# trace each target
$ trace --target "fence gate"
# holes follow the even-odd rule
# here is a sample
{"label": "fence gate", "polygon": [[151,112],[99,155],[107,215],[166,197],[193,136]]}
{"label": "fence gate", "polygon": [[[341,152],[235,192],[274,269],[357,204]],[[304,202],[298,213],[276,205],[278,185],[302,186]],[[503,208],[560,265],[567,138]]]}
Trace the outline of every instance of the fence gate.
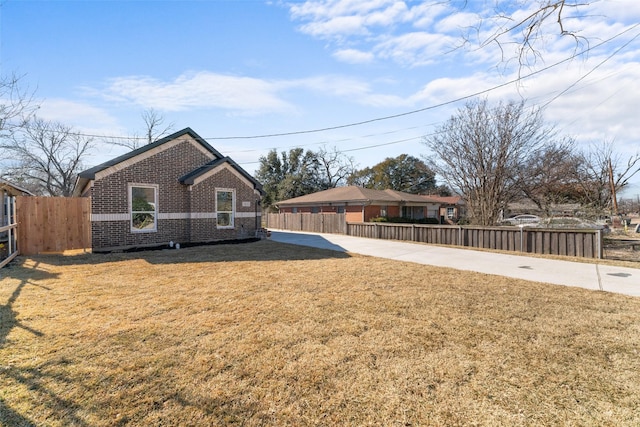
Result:
{"label": "fence gate", "polygon": [[44,197],[18,196],[16,201],[18,225],[18,248],[21,255],[33,255],[45,252],[61,252],[68,250],[91,248],[90,198],[73,197]]}

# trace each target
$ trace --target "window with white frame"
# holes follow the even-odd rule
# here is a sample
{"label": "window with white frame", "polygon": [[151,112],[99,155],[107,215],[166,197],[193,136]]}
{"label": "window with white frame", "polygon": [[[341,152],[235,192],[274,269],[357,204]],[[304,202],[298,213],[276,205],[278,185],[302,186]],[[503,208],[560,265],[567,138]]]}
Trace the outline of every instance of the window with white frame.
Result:
{"label": "window with white frame", "polygon": [[447,207],[447,218],[449,219],[453,219],[454,217],[455,211],[454,207]]}
{"label": "window with white frame", "polygon": [[234,228],[234,217],[235,195],[234,189],[220,189],[216,191],[216,201],[217,223],[217,228]]}
{"label": "window with white frame", "polygon": [[129,184],[129,204],[131,232],[157,232],[158,192],[158,186],[151,184]]}

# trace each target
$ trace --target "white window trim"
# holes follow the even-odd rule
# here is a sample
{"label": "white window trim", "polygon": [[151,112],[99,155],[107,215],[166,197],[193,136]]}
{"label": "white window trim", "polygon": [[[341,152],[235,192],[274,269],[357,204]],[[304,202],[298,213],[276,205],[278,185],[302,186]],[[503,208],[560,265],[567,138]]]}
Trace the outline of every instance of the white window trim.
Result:
{"label": "white window trim", "polygon": [[[131,233],[148,233],[157,232],[158,223],[159,215],[159,203],[158,199],[159,195],[159,184],[128,183],[128,205],[130,228]],[[143,229],[143,230],[134,228],[133,224],[132,193],[132,187],[149,188],[153,188],[154,190],[155,209],[154,214],[154,227],[151,229]]]}
{"label": "white window trim", "polygon": [[[215,192],[216,214],[216,225],[217,229],[235,229],[236,203],[236,190],[232,188],[216,188]],[[218,225],[217,217],[220,212],[218,209],[218,198],[217,196],[219,192],[232,192],[232,205],[231,218],[230,225],[226,226],[222,226]],[[229,211],[222,211],[223,213]]]}

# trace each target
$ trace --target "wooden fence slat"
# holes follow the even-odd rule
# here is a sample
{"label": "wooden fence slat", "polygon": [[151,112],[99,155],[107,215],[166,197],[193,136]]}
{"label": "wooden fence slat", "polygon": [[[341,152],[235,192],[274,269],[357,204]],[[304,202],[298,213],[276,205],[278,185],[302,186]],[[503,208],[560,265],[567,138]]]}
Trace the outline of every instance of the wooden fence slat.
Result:
{"label": "wooden fence slat", "polygon": [[17,211],[19,232],[18,247],[21,254],[30,255],[46,252],[61,252],[67,250],[90,248],[91,244],[90,198],[82,198],[42,197],[20,196],[17,199]]}
{"label": "wooden fence slat", "polygon": [[345,214],[291,214],[286,214],[267,214],[267,227],[287,230],[345,234],[358,237],[423,242],[421,243],[483,248],[519,252],[581,257],[602,258],[599,230],[568,230],[510,227],[483,227],[411,224],[367,223],[347,223]]}

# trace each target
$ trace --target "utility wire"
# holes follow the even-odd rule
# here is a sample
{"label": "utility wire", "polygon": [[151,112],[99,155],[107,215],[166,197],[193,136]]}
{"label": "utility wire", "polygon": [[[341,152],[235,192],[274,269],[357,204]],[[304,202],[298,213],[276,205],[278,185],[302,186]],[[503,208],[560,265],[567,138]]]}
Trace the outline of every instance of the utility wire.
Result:
{"label": "utility wire", "polygon": [[617,49],[607,57],[591,69],[590,71],[583,75],[573,83],[562,91],[560,92],[543,105],[542,106],[543,109],[558,98],[566,93],[572,88],[591,74],[607,62],[613,57],[639,37],[640,37],[640,32]]}
{"label": "utility wire", "polygon": [[[600,47],[633,30],[640,26],[640,22],[623,31],[593,46],[587,48],[553,64],[498,85],[457,98],[426,107],[393,115],[386,116],[335,126],[306,130],[256,135],[234,136],[208,137],[202,139],[209,140],[222,140],[255,139],[298,135],[316,133],[353,127],[407,116],[435,109],[482,95],[537,75],[547,71],[557,66],[570,61]],[[110,136],[74,132],[73,135],[96,138],[109,139],[138,140],[147,138],[144,137]],[[640,34],[637,34],[620,48],[615,51],[607,60],[640,36]],[[551,102],[577,84],[577,82],[559,94],[550,101]]]}

